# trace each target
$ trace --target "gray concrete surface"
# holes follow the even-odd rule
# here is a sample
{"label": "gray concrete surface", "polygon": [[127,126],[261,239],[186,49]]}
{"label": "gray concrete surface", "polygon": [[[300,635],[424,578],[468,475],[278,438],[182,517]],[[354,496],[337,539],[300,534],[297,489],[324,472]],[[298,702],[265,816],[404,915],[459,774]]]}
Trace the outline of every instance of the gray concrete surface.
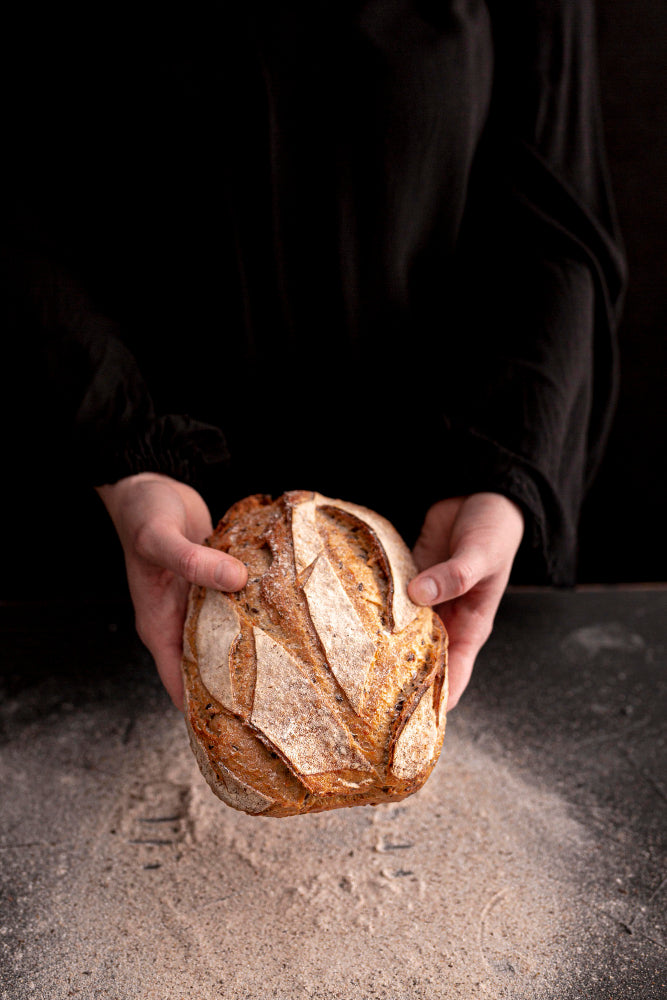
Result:
{"label": "gray concrete surface", "polygon": [[667,776],[665,745],[667,590],[636,589],[593,592],[517,592],[507,595],[466,697],[449,721],[443,756],[424,790],[396,808],[356,809],[285,821],[246,817],[224,807],[197,778],[179,715],[172,709],[133,630],[126,605],[46,603],[0,607],[0,862],[0,998],[48,997],[185,998],[290,997],[413,1000],[451,997],[660,998],[667,996],[666,854]]}

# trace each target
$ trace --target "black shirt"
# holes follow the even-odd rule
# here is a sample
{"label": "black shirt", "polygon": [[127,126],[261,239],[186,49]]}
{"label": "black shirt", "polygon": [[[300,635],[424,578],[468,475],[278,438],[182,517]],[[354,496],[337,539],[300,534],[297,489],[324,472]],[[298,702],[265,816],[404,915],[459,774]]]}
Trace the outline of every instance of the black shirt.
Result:
{"label": "black shirt", "polygon": [[491,489],[513,498],[527,514],[528,530],[521,561],[526,577],[566,584],[574,579],[578,509],[604,445],[615,395],[615,333],[626,275],[607,181],[597,95],[593,15],[589,2],[368,2],[201,4],[153,23],[121,11],[83,23],[17,31],[9,104],[17,111],[8,127],[12,183],[8,190],[7,269],[10,331],[30,355],[30,371],[46,388],[35,403],[67,470],[94,485],[142,470],[160,470],[198,485],[215,515],[246,493],[311,488],[373,507],[388,516],[411,541],[429,504],[444,497]]}

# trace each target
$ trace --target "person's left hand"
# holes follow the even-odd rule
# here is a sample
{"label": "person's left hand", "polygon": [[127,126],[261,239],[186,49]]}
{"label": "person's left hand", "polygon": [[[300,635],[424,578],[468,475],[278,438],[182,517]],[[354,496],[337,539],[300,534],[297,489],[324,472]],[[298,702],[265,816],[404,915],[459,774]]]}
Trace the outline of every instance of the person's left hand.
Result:
{"label": "person's left hand", "polygon": [[409,583],[408,594],[416,604],[435,606],[449,633],[449,689],[448,710],[454,707],[468,684],[477,654],[490,635],[495,615],[509,578],[512,565],[523,535],[524,519],[518,506],[501,494],[481,493],[465,497],[450,498],[434,504],[428,511],[413,553],[420,574]]}

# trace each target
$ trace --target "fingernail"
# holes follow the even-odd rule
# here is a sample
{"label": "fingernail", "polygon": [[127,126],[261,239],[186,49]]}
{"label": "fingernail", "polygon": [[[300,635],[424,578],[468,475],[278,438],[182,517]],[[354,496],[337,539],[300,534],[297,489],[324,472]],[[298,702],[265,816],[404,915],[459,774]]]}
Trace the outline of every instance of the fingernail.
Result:
{"label": "fingernail", "polygon": [[241,568],[227,561],[220,563],[215,571],[214,578],[218,586],[225,590],[236,590],[241,588],[242,584],[243,574]]}
{"label": "fingernail", "polygon": [[426,605],[432,603],[436,600],[438,593],[438,588],[435,580],[431,577],[423,577],[416,581],[411,588],[411,592],[413,596],[413,600],[417,603]]}

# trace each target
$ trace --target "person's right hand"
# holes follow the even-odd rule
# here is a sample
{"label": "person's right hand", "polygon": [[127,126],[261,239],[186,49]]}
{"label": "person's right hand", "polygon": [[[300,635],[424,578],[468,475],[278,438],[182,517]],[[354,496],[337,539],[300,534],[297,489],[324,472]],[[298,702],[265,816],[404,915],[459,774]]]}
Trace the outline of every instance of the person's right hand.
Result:
{"label": "person's right hand", "polygon": [[96,488],[112,519],[123,547],[130,593],[134,607],[137,633],[152,655],[163,683],[175,705],[183,710],[183,687],[181,675],[182,638],[189,584],[194,583],[228,592],[239,590],[247,583],[247,570],[243,563],[231,556],[201,544],[212,531],[212,521],[205,501],[194,489],[167,476],[156,473],[142,473]]}

